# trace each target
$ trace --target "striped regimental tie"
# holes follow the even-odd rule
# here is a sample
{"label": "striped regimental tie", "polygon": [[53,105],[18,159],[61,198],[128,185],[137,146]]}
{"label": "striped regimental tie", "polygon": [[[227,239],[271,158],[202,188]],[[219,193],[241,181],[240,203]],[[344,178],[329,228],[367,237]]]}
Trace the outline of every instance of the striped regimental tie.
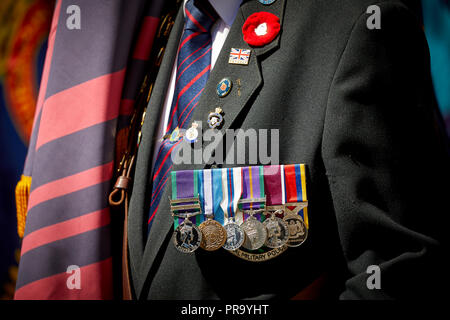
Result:
{"label": "striped regimental tie", "polygon": [[[211,67],[211,45],[212,41],[210,31],[212,26],[216,20],[217,16],[213,9],[201,7],[201,2],[196,0],[190,0],[185,5],[185,23],[184,32],[180,42],[177,63],[177,71],[173,99],[167,127],[166,136],[179,128],[186,128],[189,124],[189,120],[193,111],[198,103],[207,81]],[[170,176],[170,172],[172,168],[171,153],[183,139],[172,139],[166,138],[159,149],[153,171],[153,176],[151,200],[148,218],[148,233],[150,231],[154,217],[157,211],[164,188]]]}

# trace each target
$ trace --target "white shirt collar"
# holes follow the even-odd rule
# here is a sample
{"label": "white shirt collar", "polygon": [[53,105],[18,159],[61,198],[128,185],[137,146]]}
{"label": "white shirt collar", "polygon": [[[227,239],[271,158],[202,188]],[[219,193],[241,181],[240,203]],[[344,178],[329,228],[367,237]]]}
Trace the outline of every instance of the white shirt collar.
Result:
{"label": "white shirt collar", "polygon": [[[243,0],[209,0],[210,3],[222,20],[230,27],[233,23],[239,10],[241,4]],[[187,1],[189,0],[184,0],[184,5]]]}

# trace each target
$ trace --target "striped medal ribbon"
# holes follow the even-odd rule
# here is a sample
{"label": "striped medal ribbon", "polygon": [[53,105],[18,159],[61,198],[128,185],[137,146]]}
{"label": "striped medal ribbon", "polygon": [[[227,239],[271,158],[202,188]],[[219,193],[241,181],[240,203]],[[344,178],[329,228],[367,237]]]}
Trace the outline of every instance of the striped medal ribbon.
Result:
{"label": "striped medal ribbon", "polygon": [[289,230],[289,235],[288,246],[295,247],[301,245],[306,240],[308,233],[308,222],[307,207],[306,188],[305,165],[303,164],[284,165],[285,195],[285,212],[283,220],[287,223]]}
{"label": "striped medal ribbon", "polygon": [[254,215],[256,219],[260,221],[264,221],[265,217],[261,212],[264,210],[266,201],[264,187],[264,181],[263,166],[253,166],[251,167],[246,167],[242,168],[243,174],[243,191],[242,198],[239,205],[240,208],[243,213],[243,220],[246,220],[249,216],[249,211],[251,211]]}
{"label": "striped medal ribbon", "polygon": [[287,213],[299,214],[302,218],[308,227],[307,203],[306,183],[305,168],[305,164],[294,164],[292,165],[284,165],[285,185],[285,205]]}
{"label": "striped medal ribbon", "polygon": [[284,165],[275,165],[271,166],[264,166],[264,179],[267,202],[266,219],[263,223],[267,230],[267,238],[264,246],[271,248],[276,248],[283,247],[288,242],[289,236],[289,231],[287,223],[279,217],[283,215],[284,211],[285,197]]}
{"label": "striped medal ribbon", "polygon": [[254,167],[247,167],[243,168],[243,173],[244,187],[243,198],[240,205],[241,209],[244,213],[243,217],[244,221],[241,226],[245,233],[246,237],[243,246],[246,250],[252,251],[260,249],[265,243],[267,239],[267,230],[261,221],[265,219],[262,213],[265,207],[266,202],[265,191],[264,172],[263,167],[259,166]]}
{"label": "striped medal ribbon", "polygon": [[183,171],[172,171],[171,175],[172,185],[171,213],[174,219],[174,227],[173,242],[177,250],[184,253],[189,253],[194,251],[199,248],[202,240],[202,233],[198,226],[204,221],[203,215],[201,214],[202,210],[200,202],[200,193],[199,182],[201,174],[200,170],[185,170]]}
{"label": "striped medal ribbon", "polygon": [[268,207],[268,210],[278,208],[282,209],[285,202],[284,173],[284,165],[272,165],[263,167],[264,180],[266,195],[266,203]]}
{"label": "striped medal ribbon", "polygon": [[243,168],[222,168],[221,171],[222,181],[221,181],[223,193],[223,199],[220,205],[226,219],[225,229],[227,234],[227,238],[226,242],[223,246],[224,249],[231,251],[239,249],[245,241],[245,234],[243,230],[240,226],[243,220],[243,216],[242,212],[238,210],[238,206],[243,190],[243,181],[242,177],[243,173]]}
{"label": "striped medal ribbon", "polygon": [[220,206],[222,208],[225,218],[230,219],[234,219],[239,225],[242,221],[242,213],[237,211],[238,207],[238,203],[241,197],[242,193],[242,167],[236,168],[224,168],[220,169],[222,176],[222,191],[223,197]]}
{"label": "striped medal ribbon", "polygon": [[200,200],[205,220],[200,224],[199,228],[202,233],[202,237],[201,248],[208,251],[214,251],[220,249],[225,243],[227,239],[227,233],[223,226],[224,220],[224,215],[220,206],[223,196],[222,177],[222,173],[221,169],[208,169],[200,171],[200,175],[201,187]]}
{"label": "striped medal ribbon", "polygon": [[213,216],[216,221],[223,225],[224,223],[224,214],[220,206],[223,197],[222,192],[222,169],[206,169],[201,171],[200,172],[200,190],[201,188],[200,196],[200,200],[205,217]]}

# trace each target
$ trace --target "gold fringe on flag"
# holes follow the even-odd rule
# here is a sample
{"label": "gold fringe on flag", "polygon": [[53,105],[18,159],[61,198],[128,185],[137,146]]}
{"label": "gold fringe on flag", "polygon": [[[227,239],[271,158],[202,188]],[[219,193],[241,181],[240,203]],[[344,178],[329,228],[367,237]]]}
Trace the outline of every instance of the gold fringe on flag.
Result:
{"label": "gold fringe on flag", "polygon": [[28,200],[29,196],[32,178],[30,176],[26,176],[22,175],[20,180],[17,185],[15,191],[16,200],[17,220],[17,228],[19,237],[23,239],[25,229],[25,225],[27,213]]}

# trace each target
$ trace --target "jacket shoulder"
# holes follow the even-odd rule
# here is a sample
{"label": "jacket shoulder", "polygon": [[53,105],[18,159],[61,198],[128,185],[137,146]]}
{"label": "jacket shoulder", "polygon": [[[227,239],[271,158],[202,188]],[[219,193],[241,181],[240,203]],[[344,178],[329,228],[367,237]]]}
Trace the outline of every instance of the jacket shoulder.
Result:
{"label": "jacket shoulder", "polygon": [[305,1],[291,0],[286,0],[288,3],[287,7],[298,12],[306,10],[320,20],[330,22],[329,25],[337,27],[352,25],[362,16],[368,13],[368,9],[374,5],[379,6],[382,11],[388,10],[391,8],[396,8],[397,10],[408,11],[417,17],[420,15],[420,4],[418,0],[309,0]]}

